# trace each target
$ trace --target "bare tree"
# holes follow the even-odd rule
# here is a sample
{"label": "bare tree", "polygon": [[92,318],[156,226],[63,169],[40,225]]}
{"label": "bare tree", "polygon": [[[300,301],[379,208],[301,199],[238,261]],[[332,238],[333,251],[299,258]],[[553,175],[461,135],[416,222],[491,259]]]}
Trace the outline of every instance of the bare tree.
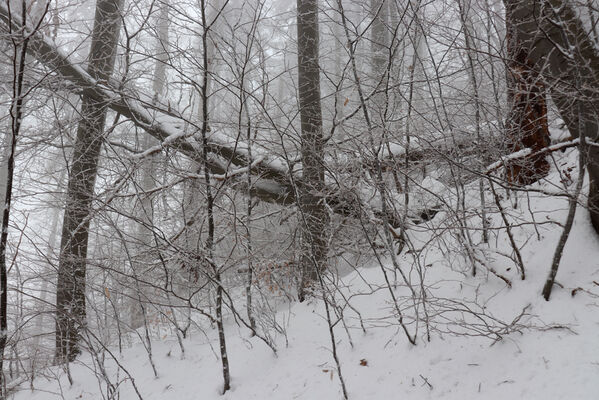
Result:
{"label": "bare tree", "polygon": [[[56,358],[58,362],[72,361],[80,351],[78,342],[81,330],[85,327],[86,305],[85,281],[90,219],[90,208],[93,200],[94,188],[100,152],[104,139],[107,104],[93,97],[84,95],[82,99],[81,114],[69,177],[67,196],[67,204],[64,218],[57,288],[56,345]],[[98,0],[97,4],[90,52],[88,60],[88,72],[98,81],[109,81],[116,58],[116,48],[121,18],[122,0]]]}
{"label": "bare tree", "polygon": [[297,4],[298,80],[298,95],[300,110],[302,139],[301,143],[302,163],[302,173],[303,183],[298,187],[299,195],[299,204],[302,214],[301,228],[302,236],[300,301],[305,300],[306,290],[311,283],[316,281],[319,273],[323,271],[326,265],[327,253],[327,233],[329,217],[325,202],[324,157],[324,148],[320,88],[318,8],[318,0],[298,0]]}
{"label": "bare tree", "polygon": [[[1,171],[5,177],[5,187],[3,191],[3,208],[0,241],[0,399],[6,399],[7,391],[4,369],[5,350],[8,338],[8,281],[7,258],[8,235],[13,189],[13,183],[15,171],[15,161],[17,141],[21,130],[24,113],[24,102],[28,92],[24,85],[28,46],[31,33],[22,28],[14,31],[11,27],[9,33],[13,48],[12,61],[12,100],[10,106],[11,129],[5,136],[6,171]],[[22,27],[27,26],[28,22],[28,6],[26,0],[21,0],[20,9],[10,10],[11,2],[6,2],[9,10],[20,16]],[[37,21],[33,21],[33,32],[38,30],[47,10],[47,6]]]}

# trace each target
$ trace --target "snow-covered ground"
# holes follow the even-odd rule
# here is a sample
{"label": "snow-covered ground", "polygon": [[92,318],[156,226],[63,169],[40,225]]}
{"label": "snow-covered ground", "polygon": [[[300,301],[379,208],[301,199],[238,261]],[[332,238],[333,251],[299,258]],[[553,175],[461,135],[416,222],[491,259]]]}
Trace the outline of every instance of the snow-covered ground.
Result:
{"label": "snow-covered ground", "polygon": [[[590,225],[588,214],[583,205],[578,208],[574,226],[566,247],[551,300],[547,303],[540,295],[562,227],[556,223],[565,221],[568,205],[566,199],[531,193],[530,205],[538,232],[532,224],[520,224],[533,219],[525,196],[520,196],[518,209],[512,209],[509,200],[504,200],[526,268],[527,280],[520,280],[514,263],[502,254],[512,254],[505,230],[492,232],[489,245],[480,245],[476,251],[486,255],[488,266],[511,281],[513,288],[480,266],[476,277],[472,277],[465,259],[445,252],[441,236],[420,253],[427,287],[431,337],[427,342],[425,323],[420,321],[416,345],[410,345],[397,321],[391,296],[378,263],[366,265],[341,277],[338,291],[332,293],[338,305],[344,305],[344,296],[352,306],[344,309],[346,328],[340,322],[334,329],[341,370],[350,399],[544,399],[599,399],[599,238]],[[226,323],[228,353],[230,358],[232,389],[223,395],[216,329],[207,329],[207,335],[194,331],[184,342],[186,352],[183,359],[175,336],[162,335],[153,339],[153,356],[159,377],[154,377],[144,346],[136,343],[119,355],[112,349],[123,369],[106,355],[107,374],[123,399],[165,400],[226,399],[343,399],[337,367],[334,360],[323,300],[313,299],[304,303],[294,303],[278,310],[277,317],[287,333],[275,335],[276,353],[232,319]],[[83,399],[105,399],[107,387],[90,355],[83,355],[70,368],[74,382],[71,387],[64,371],[58,368],[47,371],[60,379],[37,378],[32,392],[26,382],[14,397],[18,400]],[[414,330],[406,287],[393,289],[406,315],[407,327],[412,335]],[[418,282],[412,253],[404,251],[399,258],[400,264],[414,281]],[[576,165],[576,151],[556,155],[560,171]],[[555,167],[547,182],[533,187],[555,193],[561,182]],[[410,233],[415,248],[431,238],[431,233],[421,227]],[[501,216],[493,214],[492,227],[501,225]],[[429,224],[441,223],[446,214],[440,213]],[[393,277],[391,262],[384,260],[388,276]],[[420,317],[426,314],[420,304]]]}

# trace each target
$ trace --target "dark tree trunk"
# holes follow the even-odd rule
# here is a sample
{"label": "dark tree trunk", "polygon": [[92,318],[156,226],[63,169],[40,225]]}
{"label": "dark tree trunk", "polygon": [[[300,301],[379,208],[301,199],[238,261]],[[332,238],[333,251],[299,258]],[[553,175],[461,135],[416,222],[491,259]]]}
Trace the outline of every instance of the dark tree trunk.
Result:
{"label": "dark tree trunk", "polygon": [[[99,158],[105,126],[106,113],[108,108],[107,103],[85,94],[82,99],[81,116],[77,132],[67,191],[67,201],[64,218],[59,263],[56,299],[57,306],[56,327],[56,362],[73,361],[80,351],[78,343],[82,326],[85,324],[86,312],[85,290],[86,262],[91,208]],[[120,23],[120,12],[122,0],[97,0],[90,55],[88,62],[88,71],[93,78],[100,81],[108,81],[113,70]]]}
{"label": "dark tree trunk", "polygon": [[[505,7],[507,14],[506,21],[507,64],[508,100],[510,107],[510,112],[507,118],[506,125],[509,152],[516,152],[528,148],[535,152],[539,151],[550,144],[550,137],[548,127],[546,97],[546,90],[539,73],[529,58],[528,50],[518,41],[518,36],[510,22],[509,7]],[[531,184],[546,176],[550,168],[549,162],[545,158],[545,154],[522,158],[508,164],[508,180],[513,183],[523,185]]]}
{"label": "dark tree trunk", "polygon": [[302,218],[302,239],[300,301],[304,299],[305,289],[313,282],[317,280],[319,274],[325,267],[327,256],[327,241],[328,213],[325,205],[324,158],[324,147],[322,127],[322,117],[320,97],[318,6],[318,0],[297,0],[298,81],[302,144],[301,149],[303,172],[303,181],[299,188],[299,202]]}
{"label": "dark tree trunk", "polygon": [[[2,223],[0,238],[0,399],[7,399],[6,382],[4,372],[4,356],[8,338],[8,328],[7,319],[8,285],[7,260],[8,232],[11,207],[16,144],[22,124],[24,96],[23,90],[28,42],[25,31],[21,30],[20,35],[15,34],[13,41],[13,55],[12,59],[13,67],[12,103],[10,111],[11,123],[11,132],[5,135],[8,158],[7,163],[6,186],[4,197]],[[22,0],[21,15],[23,27],[27,22],[27,15],[26,2]]]}
{"label": "dark tree trunk", "polygon": [[585,30],[585,24],[581,21],[568,1],[560,0],[505,0],[508,17],[520,42],[527,52],[530,61],[550,86],[552,98],[557,107],[571,134],[576,137],[584,135],[588,143],[586,158],[590,181],[588,203],[594,228],[599,232],[599,147],[593,145],[599,138],[597,119],[599,96],[595,89],[599,84],[599,58],[594,41]]}
{"label": "dark tree trunk", "polygon": [[201,38],[202,44],[202,84],[201,88],[202,116],[201,135],[202,141],[203,169],[206,188],[206,207],[208,223],[208,230],[205,245],[206,254],[213,273],[213,281],[216,286],[216,303],[215,301],[216,321],[219,339],[222,370],[223,376],[223,394],[230,390],[230,382],[231,378],[229,362],[226,344],[226,339],[223,320],[223,297],[225,293],[222,283],[221,276],[221,270],[214,260],[215,221],[214,217],[215,195],[216,190],[213,190],[209,171],[208,158],[208,136],[210,131],[209,124],[209,111],[208,102],[210,97],[209,88],[210,75],[212,72],[210,69],[211,56],[209,48],[210,34],[210,28],[214,26],[215,20],[209,21],[207,17],[207,1],[201,0],[200,4],[201,8],[201,19],[203,30]]}

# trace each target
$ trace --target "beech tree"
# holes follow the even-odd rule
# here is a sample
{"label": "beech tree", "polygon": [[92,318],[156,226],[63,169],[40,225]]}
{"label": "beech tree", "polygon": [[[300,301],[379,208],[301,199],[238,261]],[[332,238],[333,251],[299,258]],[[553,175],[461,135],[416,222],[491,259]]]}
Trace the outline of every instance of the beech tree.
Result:
{"label": "beech tree", "polygon": [[297,187],[299,198],[298,204],[301,212],[300,218],[302,238],[300,300],[305,299],[305,291],[310,284],[317,281],[320,273],[325,269],[327,257],[327,235],[329,216],[325,202],[324,145],[322,126],[322,117],[320,87],[318,6],[318,0],[298,0],[297,5],[298,80],[298,97],[300,109],[301,129],[302,182]]}
{"label": "beech tree", "polygon": [[[108,108],[106,102],[91,96],[83,95],[81,105],[81,117],[74,146],[73,158],[69,174],[66,205],[63,225],[56,297],[56,362],[73,361],[80,352],[79,342],[81,330],[85,328],[86,308],[86,268],[90,220],[93,216],[90,211],[94,195],[94,189],[101,147],[104,140],[106,117]],[[97,0],[88,64],[88,72],[96,80],[106,82],[110,80],[115,61],[121,16],[122,0]]]}

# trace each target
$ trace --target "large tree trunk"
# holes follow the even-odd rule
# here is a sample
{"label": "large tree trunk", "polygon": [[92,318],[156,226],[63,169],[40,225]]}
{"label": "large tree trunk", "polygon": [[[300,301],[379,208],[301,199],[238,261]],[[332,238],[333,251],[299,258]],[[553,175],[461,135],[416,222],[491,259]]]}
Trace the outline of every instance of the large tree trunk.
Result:
{"label": "large tree trunk", "polygon": [[324,270],[327,257],[327,231],[329,218],[325,203],[324,158],[324,149],[322,125],[322,116],[320,96],[319,51],[318,5],[318,0],[297,0],[298,83],[302,141],[301,146],[303,183],[299,188],[299,203],[301,211],[302,252],[301,256],[302,280],[300,287],[300,300],[304,299],[305,289],[318,278],[320,272]]}
{"label": "large tree trunk", "polygon": [[[99,158],[103,137],[107,108],[107,103],[85,94],[82,99],[81,116],[77,132],[67,191],[67,201],[64,217],[59,264],[56,299],[57,306],[56,327],[56,362],[73,361],[79,352],[79,340],[81,330],[85,323],[86,313],[85,288],[86,262],[91,208]],[[109,81],[114,65],[120,22],[120,12],[123,0],[97,0],[90,55],[88,62],[88,72],[95,80]]]}
{"label": "large tree trunk", "polygon": [[[519,36],[511,23],[511,18],[507,14],[506,23],[507,65],[508,101],[510,112],[507,118],[506,125],[509,152],[515,152],[529,148],[535,153],[550,144],[550,139],[548,127],[546,99],[546,90],[539,73],[529,58],[528,49],[520,43]],[[541,178],[546,176],[550,168],[549,162],[545,158],[544,153],[531,157],[526,157],[509,163],[507,172],[509,181],[516,184],[527,185],[535,182]],[[506,6],[506,13],[510,13],[510,8]]]}
{"label": "large tree trunk", "polygon": [[514,34],[527,52],[529,60],[550,86],[552,98],[573,137],[584,135],[590,145],[587,149],[587,164],[590,180],[588,203],[594,228],[599,232],[599,147],[593,144],[598,141],[597,107],[599,103],[599,97],[595,89],[599,83],[599,58],[594,41],[589,36],[585,29],[585,24],[581,21],[568,1],[560,0],[505,0],[507,16],[514,29]]}

